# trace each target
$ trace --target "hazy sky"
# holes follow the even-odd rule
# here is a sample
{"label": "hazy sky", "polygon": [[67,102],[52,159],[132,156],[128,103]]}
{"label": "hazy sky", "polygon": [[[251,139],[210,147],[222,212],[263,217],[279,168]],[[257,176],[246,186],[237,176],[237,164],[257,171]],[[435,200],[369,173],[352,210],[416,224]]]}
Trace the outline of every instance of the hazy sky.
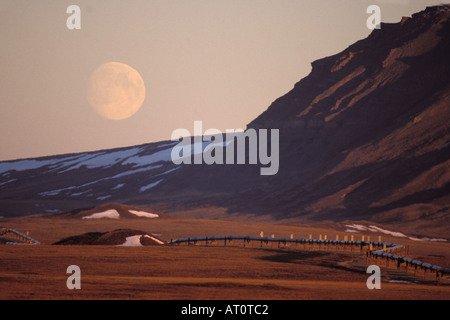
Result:
{"label": "hazy sky", "polygon": [[[172,131],[178,128],[185,128],[193,132],[193,121],[203,120],[203,129],[216,128],[220,130],[242,128],[266,109],[276,99],[291,90],[296,82],[309,74],[312,61],[337,53],[358,40],[367,37],[371,31],[366,27],[367,7],[372,4],[380,5],[383,22],[398,22],[402,18],[429,6],[449,1],[401,0],[331,0],[327,1],[305,0],[161,0],[123,1],[103,0],[87,1],[39,0],[0,0],[0,109],[0,160],[41,156],[127,146],[170,139]],[[86,98],[87,83],[92,72],[103,63],[111,61],[127,64],[140,72],[146,87],[146,98],[141,109],[130,118],[118,121],[102,118],[90,106]],[[81,30],[69,30],[66,26],[67,6],[77,4],[81,10]]]}

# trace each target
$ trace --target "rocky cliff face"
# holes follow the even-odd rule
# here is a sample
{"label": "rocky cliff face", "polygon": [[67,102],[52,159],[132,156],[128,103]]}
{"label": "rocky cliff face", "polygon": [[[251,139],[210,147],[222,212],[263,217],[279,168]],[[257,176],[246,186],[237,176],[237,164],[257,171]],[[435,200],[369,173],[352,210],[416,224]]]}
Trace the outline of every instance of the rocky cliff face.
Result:
{"label": "rocky cliff face", "polygon": [[209,210],[232,213],[268,214],[280,218],[304,218],[312,220],[366,220],[413,224],[417,226],[449,226],[450,217],[450,5],[429,8],[393,24],[383,24],[367,38],[357,42],[338,54],[313,62],[311,74],[298,82],[290,92],[276,100],[265,112],[248,124],[248,128],[280,129],[280,171],[274,176],[259,176],[259,167],[248,165],[193,165],[175,166],[170,160],[171,143],[165,142],[116,150],[0,163],[0,215],[22,214],[61,209],[69,210],[85,205],[94,205],[112,201],[151,207],[166,212]]}
{"label": "rocky cliff face", "polygon": [[[313,62],[310,75],[298,82],[292,91],[274,102],[269,109],[249,124],[249,127],[273,127],[298,129],[316,127],[334,128],[352,125],[371,118],[372,122],[385,122],[386,118],[390,119],[410,109],[410,105],[439,91],[444,90],[448,83],[448,24],[449,6],[429,8],[395,24],[382,24],[381,30],[374,30],[369,37],[352,45],[341,53]],[[353,114],[354,109],[362,109],[359,114]],[[377,116],[374,120],[370,111]],[[397,107],[388,109],[388,105]]]}
{"label": "rocky cliff face", "polygon": [[[450,110],[450,10],[449,5],[429,8],[395,24],[382,24],[381,30],[376,30],[367,38],[352,45],[339,54],[313,62],[311,74],[297,83],[292,91],[277,100],[262,114],[248,125],[254,128],[279,127],[281,131],[284,158],[280,163],[288,166],[289,176],[298,178],[290,191],[281,188],[281,192],[274,192],[274,201],[284,207],[287,215],[311,216],[316,219],[345,217],[378,219],[383,221],[448,219],[450,182],[449,142]],[[297,196],[292,198],[295,189]]]}

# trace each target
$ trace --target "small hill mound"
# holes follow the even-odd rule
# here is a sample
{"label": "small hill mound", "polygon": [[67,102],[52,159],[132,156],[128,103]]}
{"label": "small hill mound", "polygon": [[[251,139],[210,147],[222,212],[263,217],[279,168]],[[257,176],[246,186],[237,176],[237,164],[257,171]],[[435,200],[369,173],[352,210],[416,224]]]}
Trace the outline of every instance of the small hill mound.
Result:
{"label": "small hill mound", "polygon": [[138,246],[161,245],[165,244],[164,241],[149,233],[137,230],[127,229],[117,229],[117,230],[106,232],[90,232],[79,235],[68,237],[60,240],[52,245],[105,245],[128,246]]}
{"label": "small hill mound", "polygon": [[85,219],[100,219],[104,218],[113,219],[136,219],[143,218],[147,219],[162,218],[166,216],[156,211],[115,203],[109,203],[105,204],[91,208],[86,208],[73,210],[68,212],[59,213],[54,216],[63,217],[69,217]]}

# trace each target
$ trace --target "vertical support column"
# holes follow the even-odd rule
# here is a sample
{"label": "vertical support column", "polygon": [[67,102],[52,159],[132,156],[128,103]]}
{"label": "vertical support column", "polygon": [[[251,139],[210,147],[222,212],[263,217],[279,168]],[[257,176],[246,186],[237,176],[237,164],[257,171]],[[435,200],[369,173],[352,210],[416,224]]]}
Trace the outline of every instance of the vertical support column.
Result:
{"label": "vertical support column", "polygon": [[264,236],[264,234],[262,230],[260,233],[260,239],[261,237],[260,242],[260,246],[262,249],[262,245],[263,241],[262,239]]}

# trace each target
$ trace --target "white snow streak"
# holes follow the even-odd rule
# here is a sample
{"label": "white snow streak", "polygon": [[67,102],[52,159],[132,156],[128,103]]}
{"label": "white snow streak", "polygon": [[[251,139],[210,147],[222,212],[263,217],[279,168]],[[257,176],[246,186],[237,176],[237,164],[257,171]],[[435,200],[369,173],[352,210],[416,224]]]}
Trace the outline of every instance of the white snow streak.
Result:
{"label": "white snow streak", "polygon": [[159,216],[158,214],[150,213],[143,211],[129,210],[129,212],[140,217],[153,218],[158,218]]}
{"label": "white snow streak", "polygon": [[119,219],[120,215],[115,209],[111,209],[103,212],[95,213],[89,216],[82,217],[82,219],[97,219],[104,218]]}
{"label": "white snow streak", "polygon": [[164,180],[163,179],[159,180],[155,182],[149,184],[145,186],[142,186],[139,191],[142,192],[154,187],[160,183],[160,182]]}

